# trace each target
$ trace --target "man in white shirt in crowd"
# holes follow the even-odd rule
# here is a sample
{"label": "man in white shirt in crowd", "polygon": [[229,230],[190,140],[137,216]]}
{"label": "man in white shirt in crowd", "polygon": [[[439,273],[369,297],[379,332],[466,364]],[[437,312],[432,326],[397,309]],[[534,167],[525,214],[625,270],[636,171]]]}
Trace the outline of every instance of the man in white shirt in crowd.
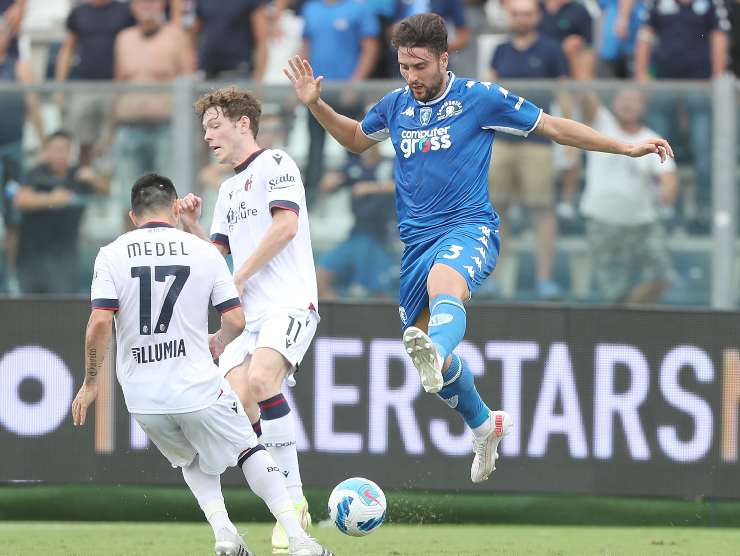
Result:
{"label": "man in white shirt in crowd", "polygon": [[[660,209],[672,206],[679,191],[675,163],[669,156],[663,164],[655,157],[631,158],[610,156],[597,152],[587,152],[586,188],[581,200],[581,211],[587,219],[587,236],[590,246],[595,279],[601,300],[611,303],[638,304],[658,303],[666,286],[671,269],[671,264],[665,232],[659,220]],[[611,111],[601,104],[596,94],[587,95],[584,109],[586,123],[603,133],[623,141],[637,143],[658,134],[641,123],[647,102],[644,93],[635,89],[621,89],[615,94],[611,104]]]}

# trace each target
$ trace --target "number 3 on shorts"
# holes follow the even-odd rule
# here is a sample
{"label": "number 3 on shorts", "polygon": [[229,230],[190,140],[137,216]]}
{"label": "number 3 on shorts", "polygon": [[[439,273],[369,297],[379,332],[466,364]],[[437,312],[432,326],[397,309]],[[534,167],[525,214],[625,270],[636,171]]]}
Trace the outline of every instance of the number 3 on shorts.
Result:
{"label": "number 3 on shorts", "polygon": [[463,246],[456,245],[452,245],[448,248],[450,252],[450,253],[442,255],[443,258],[448,259],[457,259],[464,248]]}

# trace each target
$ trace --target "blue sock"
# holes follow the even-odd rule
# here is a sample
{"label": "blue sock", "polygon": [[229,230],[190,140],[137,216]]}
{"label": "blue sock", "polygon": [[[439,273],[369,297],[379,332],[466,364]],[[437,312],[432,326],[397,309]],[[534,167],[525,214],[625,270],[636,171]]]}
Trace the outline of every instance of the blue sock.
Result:
{"label": "blue sock", "polygon": [[466,327],[466,312],[461,300],[451,295],[439,295],[430,302],[429,335],[443,359],[447,357],[463,339]]}
{"label": "blue sock", "polygon": [[472,429],[483,424],[489,416],[490,410],[482,400],[475,386],[473,375],[458,355],[453,353],[451,363],[448,369],[443,373],[444,385],[438,394],[447,404],[461,414],[467,425]]}

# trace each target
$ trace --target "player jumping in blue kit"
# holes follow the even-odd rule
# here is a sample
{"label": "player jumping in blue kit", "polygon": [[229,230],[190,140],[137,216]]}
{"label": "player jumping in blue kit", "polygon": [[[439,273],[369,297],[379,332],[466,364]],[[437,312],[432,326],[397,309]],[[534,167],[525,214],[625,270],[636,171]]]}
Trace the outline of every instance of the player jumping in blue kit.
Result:
{"label": "player jumping in blue kit", "polygon": [[339,114],[320,98],[322,76],[315,77],[308,61],[298,56],[291,58],[284,72],[293,84],[299,100],[305,104],[321,125],[344,147],[357,154],[390,136],[396,152],[395,170],[398,219],[401,239],[405,246],[401,263],[399,312],[404,327],[403,342],[421,377],[425,392],[436,393],[461,415],[473,432],[474,456],[470,477],[473,482],[484,481],[495,468],[498,444],[513,425],[507,412],[489,410],[476,389],[472,373],[462,359],[452,351],[462,341],[467,324],[464,303],[494,269],[500,248],[499,219],[489,201],[487,178],[493,140],[497,132],[526,136],[532,131],[566,146],[637,157],[655,153],[663,160],[673,154],[669,143],[656,137],[634,145],[615,140],[577,122],[548,115],[535,105],[495,84],[457,77],[448,70],[447,34],[442,17],[428,13],[407,17],[396,26],[392,41],[406,85],[385,95],[366,115],[361,123]]}

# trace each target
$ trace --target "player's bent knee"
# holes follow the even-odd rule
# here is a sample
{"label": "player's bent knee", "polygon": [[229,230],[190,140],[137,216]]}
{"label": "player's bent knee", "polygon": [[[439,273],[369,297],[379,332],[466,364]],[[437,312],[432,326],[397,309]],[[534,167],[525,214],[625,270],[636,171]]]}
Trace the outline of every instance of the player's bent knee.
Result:
{"label": "player's bent knee", "polygon": [[281,382],[274,374],[264,369],[250,369],[247,382],[250,396],[257,401],[264,400],[277,394],[280,392]]}
{"label": "player's bent knee", "polygon": [[427,279],[427,290],[430,300],[440,295],[450,295],[458,298],[464,301],[470,298],[470,292],[465,278],[452,267],[442,264],[437,263],[433,267]]}

